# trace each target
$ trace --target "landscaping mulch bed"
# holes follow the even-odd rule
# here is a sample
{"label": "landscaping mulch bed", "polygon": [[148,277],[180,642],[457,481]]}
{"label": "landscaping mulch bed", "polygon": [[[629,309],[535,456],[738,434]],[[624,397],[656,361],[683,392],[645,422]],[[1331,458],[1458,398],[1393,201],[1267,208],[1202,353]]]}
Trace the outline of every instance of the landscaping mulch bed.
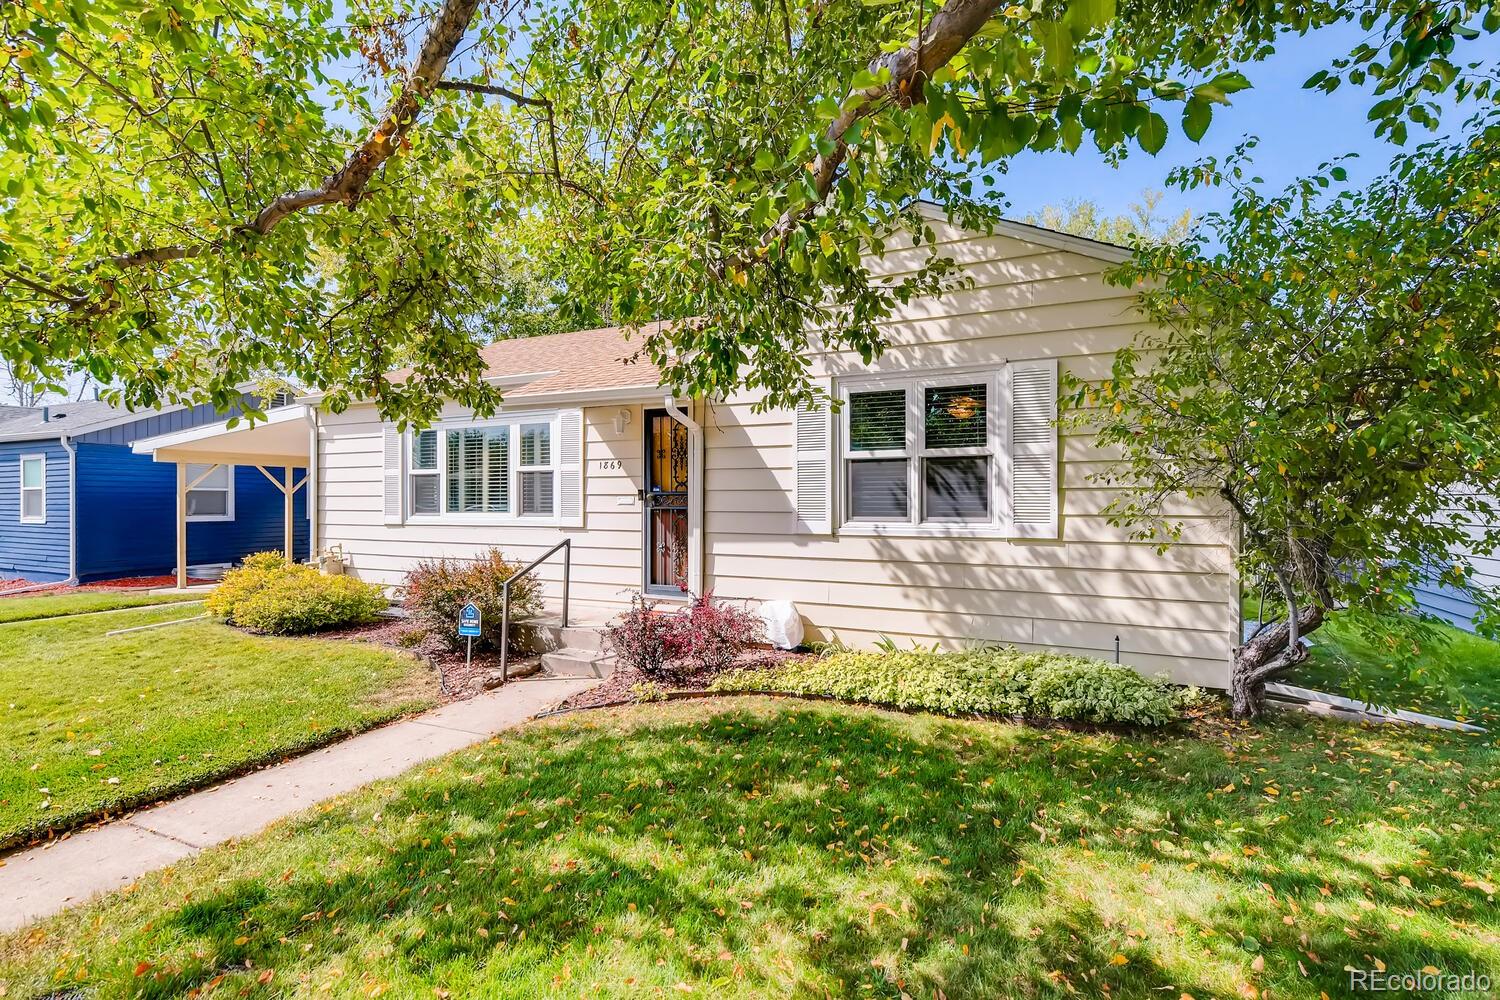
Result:
{"label": "landscaping mulch bed", "polygon": [[[424,628],[404,619],[386,619],[375,623],[321,632],[319,637],[365,642],[407,652],[417,656],[441,673],[446,689],[443,699],[449,701],[465,700],[493,687],[500,668],[500,659],[497,652],[475,650],[471,664],[466,665],[464,653],[451,651],[447,644]],[[508,669],[511,680],[540,670],[540,657],[536,655],[518,655],[513,653],[508,660]]]}
{"label": "landscaping mulch bed", "polygon": [[[60,582],[43,585],[21,578],[0,580],[0,596],[32,596],[56,593],[125,591],[145,589],[175,588],[177,583],[175,575],[159,575],[122,578],[73,586]],[[217,582],[209,579],[189,578],[189,585],[211,584]],[[25,595],[12,593],[25,590]]]}
{"label": "landscaping mulch bed", "polygon": [[[630,689],[637,684],[653,682],[663,690],[686,691],[706,691],[714,680],[723,670],[706,670],[691,664],[681,664],[679,668],[662,677],[650,678],[634,667],[618,666],[612,675],[593,687],[570,697],[562,702],[556,710],[560,712],[633,703],[639,699]],[[739,658],[725,670],[768,669],[793,660],[810,658],[813,654],[767,649],[754,649]]]}

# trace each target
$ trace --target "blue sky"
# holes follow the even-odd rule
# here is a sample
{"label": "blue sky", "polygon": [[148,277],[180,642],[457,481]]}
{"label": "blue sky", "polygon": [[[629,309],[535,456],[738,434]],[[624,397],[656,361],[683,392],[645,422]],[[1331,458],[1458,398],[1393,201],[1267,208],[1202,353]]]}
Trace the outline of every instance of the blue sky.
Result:
{"label": "blue sky", "polygon": [[[1375,137],[1366,113],[1375,100],[1367,88],[1344,85],[1331,95],[1301,89],[1305,80],[1367,36],[1354,25],[1340,25],[1299,38],[1287,38],[1270,60],[1243,67],[1254,88],[1233,95],[1231,107],[1216,106],[1214,121],[1200,144],[1184,137],[1176,120],[1163,109],[1172,127],[1166,145],[1154,158],[1137,148],[1117,167],[1108,164],[1087,140],[1076,154],[1025,152],[1014,159],[996,185],[1012,203],[1006,214],[1017,217],[1044,205],[1091,199],[1109,214],[1125,213],[1144,188],[1165,188],[1164,179],[1172,167],[1230,151],[1246,134],[1259,136],[1260,144],[1254,155],[1255,172],[1276,189],[1342,152],[1358,152],[1360,157],[1347,165],[1350,185],[1359,186],[1383,172],[1395,148]],[[1224,188],[1183,192],[1168,190],[1158,213],[1170,217],[1190,208],[1196,216],[1228,205],[1230,193]],[[1500,61],[1500,39],[1488,34],[1455,50],[1461,64],[1481,59],[1493,65]],[[1473,111],[1467,107],[1445,113],[1442,129],[1457,128]],[[1407,146],[1426,140],[1427,132],[1414,126]],[[1180,104],[1170,109],[1180,116]]]}

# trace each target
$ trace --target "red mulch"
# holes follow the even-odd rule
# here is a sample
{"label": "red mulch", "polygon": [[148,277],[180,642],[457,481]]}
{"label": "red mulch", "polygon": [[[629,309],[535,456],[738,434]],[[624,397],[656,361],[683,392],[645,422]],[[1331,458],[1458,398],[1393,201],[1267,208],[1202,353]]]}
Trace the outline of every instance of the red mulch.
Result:
{"label": "red mulch", "polygon": [[[724,671],[703,669],[682,662],[677,668],[663,677],[651,679],[633,667],[618,666],[613,674],[593,687],[570,697],[559,705],[559,711],[600,707],[638,700],[631,690],[634,685],[652,680],[660,688],[667,690],[683,690],[700,691],[707,690],[715,678]],[[741,656],[728,669],[767,669],[789,661],[807,658],[810,654],[776,650],[755,649]]]}
{"label": "red mulch", "polygon": [[[423,628],[405,619],[387,619],[375,623],[318,633],[319,637],[365,642],[411,653],[421,658],[442,674],[448,693],[444,696],[447,701],[465,700],[486,690],[485,680],[500,671],[500,659],[497,652],[475,650],[471,664],[466,666],[464,653],[451,651],[446,643]],[[539,668],[540,656],[512,654],[507,661],[511,679],[534,672]]]}
{"label": "red mulch", "polygon": [[[0,580],[0,596],[5,596],[7,591],[33,587],[37,589],[27,590],[25,595],[8,595],[15,596],[41,595],[61,592],[98,591],[112,592],[146,589],[175,588],[177,583],[175,575],[158,575],[121,578],[73,586],[61,582],[43,585],[38,585],[22,578]],[[189,585],[216,583],[211,579],[189,578]]]}

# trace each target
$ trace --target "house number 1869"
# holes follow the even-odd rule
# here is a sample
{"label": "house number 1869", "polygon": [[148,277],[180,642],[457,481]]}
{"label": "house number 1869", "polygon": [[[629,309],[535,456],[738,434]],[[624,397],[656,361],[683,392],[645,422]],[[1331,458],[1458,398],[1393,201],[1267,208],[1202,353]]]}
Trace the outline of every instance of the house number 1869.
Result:
{"label": "house number 1869", "polygon": [[601,470],[617,470],[622,468],[622,460],[612,459],[599,460],[598,468]]}

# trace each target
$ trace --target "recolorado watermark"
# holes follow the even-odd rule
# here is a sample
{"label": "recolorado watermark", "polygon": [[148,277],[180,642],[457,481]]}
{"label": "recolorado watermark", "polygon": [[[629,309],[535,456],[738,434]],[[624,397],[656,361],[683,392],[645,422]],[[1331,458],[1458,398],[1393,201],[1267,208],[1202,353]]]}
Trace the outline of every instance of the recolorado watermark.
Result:
{"label": "recolorado watermark", "polygon": [[1472,971],[1457,973],[1443,972],[1431,967],[1416,971],[1396,971],[1380,969],[1359,969],[1347,967],[1350,992],[1452,993],[1471,993],[1488,994],[1491,988],[1491,979],[1488,974]]}

